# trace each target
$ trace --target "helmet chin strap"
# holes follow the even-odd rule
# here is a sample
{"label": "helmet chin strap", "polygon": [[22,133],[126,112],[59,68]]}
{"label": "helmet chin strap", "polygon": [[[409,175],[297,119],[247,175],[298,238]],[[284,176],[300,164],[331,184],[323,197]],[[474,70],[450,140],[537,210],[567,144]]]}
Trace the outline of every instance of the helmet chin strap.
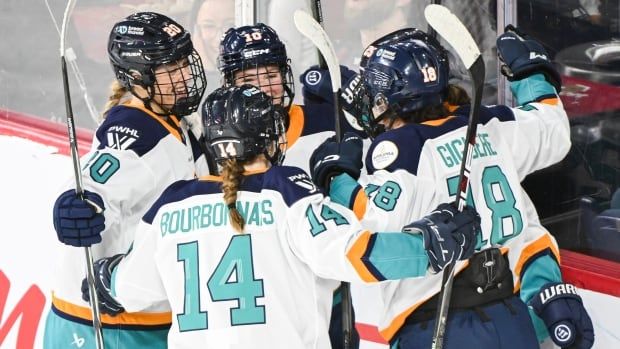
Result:
{"label": "helmet chin strap", "polygon": [[[142,87],[147,93],[147,97],[143,97],[136,93],[132,87],[130,90],[131,94],[142,101],[144,105],[144,107],[153,113],[159,116],[168,118],[167,117],[172,114],[171,110],[166,112],[166,108],[165,108],[153,99],[154,94],[152,90],[154,86],[147,86],[140,84],[135,85]],[[152,104],[157,105],[160,110],[164,111],[164,113],[156,111],[152,106]]]}

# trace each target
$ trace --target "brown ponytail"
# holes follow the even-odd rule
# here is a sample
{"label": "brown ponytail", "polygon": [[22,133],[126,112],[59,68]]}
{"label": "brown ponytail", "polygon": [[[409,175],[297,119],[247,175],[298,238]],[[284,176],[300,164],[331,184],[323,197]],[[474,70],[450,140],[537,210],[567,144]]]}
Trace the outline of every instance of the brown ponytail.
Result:
{"label": "brown ponytail", "polygon": [[105,119],[109,110],[113,107],[119,104],[122,98],[129,90],[123,86],[118,80],[114,80],[110,86],[110,94],[106,103],[104,107],[104,110],[102,114],[102,119]]}
{"label": "brown ponytail", "polygon": [[459,86],[451,84],[448,85],[446,100],[446,104],[447,103],[452,106],[459,106],[469,104],[472,102],[466,90]]}
{"label": "brown ponytail", "polygon": [[232,225],[235,230],[241,233],[243,232],[245,224],[244,218],[238,210],[236,205],[238,188],[241,181],[244,168],[236,159],[229,159],[224,162],[221,174],[223,180],[222,183],[222,189],[224,196],[224,200],[229,210],[229,218]]}
{"label": "brown ponytail", "polygon": [[444,118],[450,114],[450,107],[457,107],[463,105],[470,104],[471,100],[466,90],[459,86],[451,84],[449,84],[446,90],[445,101],[439,105],[430,106],[408,113],[397,115],[408,122],[421,123],[427,121]]}

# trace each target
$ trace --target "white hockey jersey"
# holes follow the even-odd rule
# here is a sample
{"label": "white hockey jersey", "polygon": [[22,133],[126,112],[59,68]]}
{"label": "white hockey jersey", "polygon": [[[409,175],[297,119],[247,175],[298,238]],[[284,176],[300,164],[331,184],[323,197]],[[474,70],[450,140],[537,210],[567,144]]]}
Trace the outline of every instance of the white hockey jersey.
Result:
{"label": "white hockey jersey", "polygon": [[275,166],[265,172],[246,173],[240,186],[236,204],[246,221],[244,233],[237,233],[228,222],[228,209],[224,201],[219,177],[207,177],[196,180],[177,182],[167,189],[142,219],[132,250],[115,268],[112,277],[112,294],[129,312],[158,312],[172,310],[173,322],[168,338],[169,348],[330,348],[328,329],[332,303],[333,287],[326,279],[367,282],[425,275],[428,263],[420,236],[404,233],[372,234],[362,229],[353,212],[323,196],[303,171],[295,167]]}
{"label": "white hockey jersey", "polygon": [[[526,175],[560,161],[570,149],[570,134],[567,116],[559,99],[550,85],[543,81],[521,81],[526,91],[541,92],[532,96],[521,96],[528,101],[537,100],[517,109],[500,106],[482,107],[471,168],[468,204],[473,205],[480,214],[483,237],[476,249],[500,245],[508,249],[508,255],[514,278],[515,291],[519,290],[523,267],[529,259],[548,249],[559,260],[558,250],[554,239],[541,225],[534,207],[520,183]],[[463,148],[466,144],[465,135],[469,107],[462,107],[452,116],[419,124],[410,124],[381,134],[373,142],[366,157],[367,183],[355,186],[350,177],[340,176],[332,182],[330,195],[332,199],[354,209],[366,229],[385,231],[397,231],[410,222],[421,218],[441,203],[455,201]],[[441,273],[424,278],[404,280],[381,285],[384,311],[379,327],[381,335],[387,340],[392,338],[409,314],[440,290]],[[465,262],[458,262],[456,272],[464,268]]]}
{"label": "white hockey jersey", "polygon": [[[195,166],[194,157],[198,158],[200,154],[199,147],[190,142],[187,132],[176,117],[171,116],[168,122],[150,111],[136,105],[125,104],[111,109],[107,117],[96,131],[91,151],[82,158],[83,186],[85,190],[98,193],[104,201],[105,229],[102,234],[102,242],[91,247],[94,260],[104,257],[127,252],[133,240],[135,230],[140,219],[168,185],[180,179],[190,179],[195,177]],[[64,245],[62,255],[58,263],[55,281],[53,287],[53,308],[71,318],[92,319],[90,305],[81,299],[80,285],[86,274],[84,253],[83,249]],[[124,314],[114,317],[102,315],[102,323],[107,324],[125,324],[162,325],[171,322],[169,313],[137,317],[132,314]],[[72,180],[67,187],[75,185]],[[204,157],[200,159],[204,163]]]}

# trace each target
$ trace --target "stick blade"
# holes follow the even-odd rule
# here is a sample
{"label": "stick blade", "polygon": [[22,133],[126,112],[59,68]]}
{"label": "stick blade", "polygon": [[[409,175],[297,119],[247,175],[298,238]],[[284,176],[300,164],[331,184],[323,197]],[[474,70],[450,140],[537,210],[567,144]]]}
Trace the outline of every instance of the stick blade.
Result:
{"label": "stick blade", "polygon": [[441,37],[445,39],[461,58],[466,68],[469,69],[480,55],[480,50],[468,30],[458,18],[447,8],[441,5],[431,4],[426,6],[424,13],[426,19],[429,24]]}
{"label": "stick blade", "polygon": [[[294,14],[294,22],[297,30],[307,38],[319,49],[327,64],[332,84],[332,92],[337,92],[340,88],[342,83],[341,79],[339,62],[337,60],[335,51],[326,33],[319,23],[309,14],[302,10],[296,10]],[[333,74],[332,72],[337,72],[337,74]]]}

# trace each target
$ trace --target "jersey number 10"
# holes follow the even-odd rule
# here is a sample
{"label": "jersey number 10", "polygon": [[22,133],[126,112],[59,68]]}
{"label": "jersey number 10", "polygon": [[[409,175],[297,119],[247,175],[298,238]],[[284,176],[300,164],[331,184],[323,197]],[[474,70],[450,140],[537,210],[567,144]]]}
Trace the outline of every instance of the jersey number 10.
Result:
{"label": "jersey number 10", "polygon": [[[230,310],[231,325],[265,324],[265,307],[256,304],[256,299],[264,296],[263,280],[254,278],[251,236],[247,235],[236,235],[232,237],[228,246],[207,283],[207,288],[212,301],[226,301],[237,300],[238,306]],[[180,332],[208,329],[208,312],[200,310],[201,283],[199,279],[199,264],[198,241],[191,242],[177,245],[177,253],[178,261],[184,263],[185,285],[184,312],[177,315]]]}

